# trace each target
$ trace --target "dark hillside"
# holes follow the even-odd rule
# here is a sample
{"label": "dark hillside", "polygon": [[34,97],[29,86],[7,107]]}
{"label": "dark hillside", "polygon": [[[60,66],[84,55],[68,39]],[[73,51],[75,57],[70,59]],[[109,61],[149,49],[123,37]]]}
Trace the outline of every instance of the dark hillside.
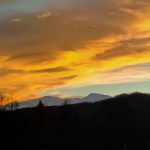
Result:
{"label": "dark hillside", "polygon": [[143,94],[137,93],[129,95],[121,95],[114,98],[93,104],[89,104],[67,105],[60,107],[45,107],[45,108],[41,106],[36,108],[28,109],[17,110],[12,112],[0,112],[0,118],[1,138],[0,145],[6,149],[14,148],[15,149],[21,150],[25,149],[30,150],[77,150],[81,149],[84,150],[144,150],[150,150],[150,95]]}

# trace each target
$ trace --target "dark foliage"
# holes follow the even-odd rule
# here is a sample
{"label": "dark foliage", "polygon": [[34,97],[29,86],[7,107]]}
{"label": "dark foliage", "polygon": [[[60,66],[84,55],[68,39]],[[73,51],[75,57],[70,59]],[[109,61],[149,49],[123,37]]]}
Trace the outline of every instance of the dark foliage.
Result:
{"label": "dark foliage", "polygon": [[45,107],[44,110],[41,102],[37,108],[17,110],[12,112],[0,112],[0,118],[1,136],[0,147],[5,149],[32,150],[81,150],[79,149],[86,150],[150,150],[150,95],[135,93],[136,94],[118,96],[114,98],[100,102],[91,104],[65,105],[61,107]]}

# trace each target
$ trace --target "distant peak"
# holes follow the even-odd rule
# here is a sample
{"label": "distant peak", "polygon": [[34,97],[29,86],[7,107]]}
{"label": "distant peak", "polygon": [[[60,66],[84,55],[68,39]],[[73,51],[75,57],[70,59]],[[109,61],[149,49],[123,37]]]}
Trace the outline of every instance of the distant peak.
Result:
{"label": "distant peak", "polygon": [[102,94],[96,93],[91,93],[88,95],[100,95]]}
{"label": "distant peak", "polygon": [[87,96],[109,96],[107,95],[97,93],[92,93]]}
{"label": "distant peak", "polygon": [[103,100],[110,98],[112,98],[110,96],[96,93],[92,93],[90,94],[86,97],[85,97],[82,99],[86,102],[95,102]]}

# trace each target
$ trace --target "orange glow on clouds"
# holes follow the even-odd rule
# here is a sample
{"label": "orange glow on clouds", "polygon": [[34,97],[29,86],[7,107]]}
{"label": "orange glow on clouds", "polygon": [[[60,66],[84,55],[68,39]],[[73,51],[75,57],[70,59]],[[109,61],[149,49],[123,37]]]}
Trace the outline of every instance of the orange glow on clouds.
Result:
{"label": "orange glow on clouds", "polygon": [[[50,89],[56,89],[62,87],[70,87],[97,84],[102,84],[126,82],[136,82],[139,80],[150,79],[147,68],[137,67],[139,65],[150,62],[150,23],[149,19],[150,15],[150,4],[148,1],[132,0],[125,1],[121,0],[108,0],[99,2],[95,0],[85,0],[89,2],[83,5],[79,2],[77,2],[70,7],[67,5],[61,8],[42,8],[43,10],[37,13],[33,12],[26,14],[13,14],[13,16],[4,18],[0,18],[0,81],[0,85],[2,88],[12,92],[16,100],[38,97],[43,92]],[[117,69],[118,73],[112,72]],[[110,73],[112,74],[110,79]]]}

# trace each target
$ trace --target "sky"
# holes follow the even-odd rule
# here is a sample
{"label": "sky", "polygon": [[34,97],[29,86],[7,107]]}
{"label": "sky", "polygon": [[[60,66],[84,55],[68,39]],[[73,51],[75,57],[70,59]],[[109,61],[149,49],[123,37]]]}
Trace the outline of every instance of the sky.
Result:
{"label": "sky", "polygon": [[112,96],[123,93],[140,92],[144,92],[149,93],[150,81],[150,0],[62,0],[0,0],[0,86],[0,90],[12,93],[15,101],[30,99],[46,95],[56,95],[61,97],[76,96],[85,96],[92,92],[107,94]]}

